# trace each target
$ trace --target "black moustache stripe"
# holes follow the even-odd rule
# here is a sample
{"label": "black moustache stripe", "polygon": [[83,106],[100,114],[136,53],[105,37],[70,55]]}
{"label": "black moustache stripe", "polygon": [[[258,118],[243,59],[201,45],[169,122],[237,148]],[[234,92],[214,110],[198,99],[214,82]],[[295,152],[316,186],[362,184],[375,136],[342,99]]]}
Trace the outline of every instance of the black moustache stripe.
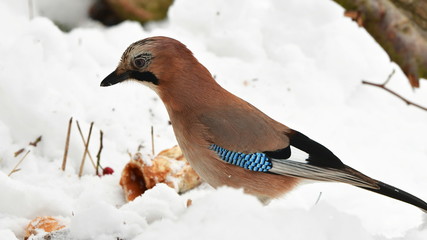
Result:
{"label": "black moustache stripe", "polygon": [[129,77],[137,80],[140,81],[150,82],[156,85],[160,84],[158,79],[153,73],[148,71],[144,72],[134,71],[130,71],[129,73]]}

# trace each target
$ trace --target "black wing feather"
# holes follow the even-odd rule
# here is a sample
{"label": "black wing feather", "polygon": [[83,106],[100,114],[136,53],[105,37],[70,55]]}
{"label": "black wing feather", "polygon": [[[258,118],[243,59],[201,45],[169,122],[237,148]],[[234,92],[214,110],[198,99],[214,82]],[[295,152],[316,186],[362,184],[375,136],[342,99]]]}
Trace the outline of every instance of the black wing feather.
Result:
{"label": "black wing feather", "polygon": [[274,151],[266,151],[264,152],[268,157],[276,159],[288,159],[291,155],[291,146],[299,149],[305,152],[309,155],[307,162],[312,165],[320,167],[327,167],[341,169],[345,167],[341,160],[336,156],[327,148],[299,132],[295,130],[288,136],[290,140],[290,144],[288,147]]}

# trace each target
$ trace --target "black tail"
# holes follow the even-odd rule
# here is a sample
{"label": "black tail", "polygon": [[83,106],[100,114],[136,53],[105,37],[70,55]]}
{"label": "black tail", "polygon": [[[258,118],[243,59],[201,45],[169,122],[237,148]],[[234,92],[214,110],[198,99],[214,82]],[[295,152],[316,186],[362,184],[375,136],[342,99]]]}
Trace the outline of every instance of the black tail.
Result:
{"label": "black tail", "polygon": [[415,206],[421,209],[425,212],[427,213],[427,203],[415,196],[397,188],[379,181],[376,182],[379,187],[379,189],[375,189],[362,187],[361,188],[387,196],[407,203]]}

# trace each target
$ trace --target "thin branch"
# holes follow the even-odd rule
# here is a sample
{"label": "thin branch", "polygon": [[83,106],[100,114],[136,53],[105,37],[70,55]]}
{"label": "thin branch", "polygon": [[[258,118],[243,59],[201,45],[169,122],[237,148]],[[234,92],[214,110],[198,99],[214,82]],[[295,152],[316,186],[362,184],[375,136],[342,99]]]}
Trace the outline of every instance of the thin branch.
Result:
{"label": "thin branch", "polygon": [[19,171],[21,169],[18,169],[19,164],[20,165],[30,152],[30,151],[29,149],[26,153],[20,160],[16,165],[11,171],[8,175],[9,177],[15,172]]}
{"label": "thin branch", "polygon": [[[84,137],[78,121],[76,121],[76,124],[80,135],[82,140],[83,144],[86,145],[86,141]],[[95,170],[96,170],[96,165],[90,152],[88,150],[88,155]]]}
{"label": "thin branch", "polygon": [[382,85],[385,86],[391,79],[395,73],[395,69],[392,70],[392,71],[388,76],[386,80]]}
{"label": "thin branch", "polygon": [[61,166],[62,171],[65,171],[67,158],[68,154],[69,144],[70,136],[72,125],[73,118],[71,117],[69,121],[67,133],[65,147],[64,154],[63,158],[62,167]]}
{"label": "thin branch", "polygon": [[363,85],[364,84],[373,86],[381,88],[388,92],[397,97],[403,101],[408,105],[411,105],[415,107],[419,108],[425,111],[427,111],[427,108],[418,104],[414,103],[411,101],[405,98],[399,94],[392,90],[386,87],[385,84],[379,84],[370,82],[363,80],[362,81]]}
{"label": "thin branch", "polygon": [[98,153],[96,157],[97,157],[96,173],[96,175],[99,175],[99,168],[100,166],[102,170],[102,167],[100,165],[100,160],[101,154],[103,147],[103,132],[104,131],[100,130],[100,147]]}
{"label": "thin branch", "polygon": [[91,122],[91,123],[88,135],[87,141],[85,145],[85,148],[83,156],[80,167],[79,172],[79,177],[83,176],[82,175],[84,164],[86,156],[88,153],[88,148],[89,144],[92,131],[92,130],[94,123],[95,122]]}

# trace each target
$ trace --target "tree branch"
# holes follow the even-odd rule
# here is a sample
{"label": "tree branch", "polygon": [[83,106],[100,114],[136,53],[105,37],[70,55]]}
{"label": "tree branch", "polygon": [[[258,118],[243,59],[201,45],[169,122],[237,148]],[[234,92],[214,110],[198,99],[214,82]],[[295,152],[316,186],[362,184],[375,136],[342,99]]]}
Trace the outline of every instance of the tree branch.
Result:
{"label": "tree branch", "polygon": [[412,105],[413,106],[421,109],[425,111],[427,111],[427,108],[418,104],[415,103],[407,99],[396,92],[386,87],[386,85],[390,80],[393,75],[394,75],[395,71],[396,70],[393,70],[384,83],[380,84],[370,82],[363,80],[362,79],[362,84],[364,84],[374,86],[383,89],[388,92],[397,97],[403,101],[408,105]]}

